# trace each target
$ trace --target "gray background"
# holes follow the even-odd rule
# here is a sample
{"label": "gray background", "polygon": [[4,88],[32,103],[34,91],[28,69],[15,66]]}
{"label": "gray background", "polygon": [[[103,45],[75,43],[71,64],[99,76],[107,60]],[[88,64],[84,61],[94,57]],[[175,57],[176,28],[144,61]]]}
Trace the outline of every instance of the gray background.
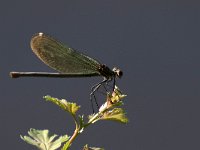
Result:
{"label": "gray background", "polygon": [[58,134],[72,134],[74,126],[70,116],[51,103],[45,102],[42,97],[48,94],[52,96],[78,102],[82,107],[81,113],[91,113],[89,98],[90,87],[102,79],[100,78],[68,79],[57,79],[31,78],[11,79],[8,75],[10,71],[52,71],[37,58],[32,52],[29,45],[30,39],[33,34],[39,32],[44,32],[49,34],[111,67],[116,66],[120,67],[124,72],[123,78],[117,81],[118,86],[129,96],[125,99],[125,108],[130,121],[127,125],[107,121],[97,123],[89,128],[73,143],[72,148],[77,150],[87,143],[92,146],[101,146],[109,150],[177,150],[200,149],[199,142],[199,126],[200,72],[199,68],[200,62],[200,44],[199,40],[200,34],[200,4],[196,1],[188,1],[124,0],[103,0],[99,1],[91,0],[62,0],[52,1],[48,0],[20,1],[11,1],[7,0],[0,2],[0,96],[0,132],[1,149],[7,150],[16,149],[34,149],[33,147],[25,143],[19,138],[19,134],[26,135],[29,128],[46,129]]}

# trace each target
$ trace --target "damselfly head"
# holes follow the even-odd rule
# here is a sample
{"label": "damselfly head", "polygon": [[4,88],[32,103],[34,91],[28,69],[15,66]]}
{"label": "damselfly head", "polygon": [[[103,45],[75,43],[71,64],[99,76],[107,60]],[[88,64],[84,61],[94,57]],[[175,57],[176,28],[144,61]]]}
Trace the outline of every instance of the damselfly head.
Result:
{"label": "damselfly head", "polygon": [[117,77],[121,78],[123,74],[123,73],[119,68],[115,67],[114,67],[112,71],[114,72]]}

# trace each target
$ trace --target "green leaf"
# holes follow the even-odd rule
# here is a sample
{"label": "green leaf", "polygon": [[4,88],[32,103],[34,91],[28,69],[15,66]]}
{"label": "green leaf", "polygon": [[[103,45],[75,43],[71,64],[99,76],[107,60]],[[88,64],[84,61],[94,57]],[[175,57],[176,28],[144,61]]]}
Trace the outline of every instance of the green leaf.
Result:
{"label": "green leaf", "polygon": [[30,144],[35,146],[41,150],[55,150],[59,148],[63,142],[67,142],[65,141],[69,140],[69,136],[68,135],[57,137],[59,138],[55,139],[57,136],[56,134],[50,135],[49,136],[49,131],[47,130],[42,130],[30,129],[29,133],[28,131],[29,136],[21,136],[20,134],[21,139]]}
{"label": "green leaf", "polygon": [[49,96],[45,96],[44,98],[48,101],[50,101],[57,105],[66,111],[72,114],[73,115],[75,115],[78,110],[79,110],[80,106],[79,106],[75,103],[73,103],[69,102],[64,99],[59,100],[59,99]]}
{"label": "green leaf", "polygon": [[92,147],[88,147],[88,145],[85,145],[83,149],[84,150],[105,150],[102,148]]}
{"label": "green leaf", "polygon": [[103,120],[110,120],[117,121],[123,123],[127,123],[128,122],[128,118],[126,116],[125,111],[121,108],[115,108],[113,109],[108,111],[104,113],[102,117],[100,118]]}

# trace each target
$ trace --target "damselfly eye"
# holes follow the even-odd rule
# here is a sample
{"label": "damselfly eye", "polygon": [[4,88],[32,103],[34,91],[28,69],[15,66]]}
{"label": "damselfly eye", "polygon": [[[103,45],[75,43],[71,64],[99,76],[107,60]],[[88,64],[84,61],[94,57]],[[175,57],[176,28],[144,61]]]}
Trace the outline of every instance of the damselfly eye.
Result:
{"label": "damselfly eye", "polygon": [[120,79],[123,75],[123,72],[120,70],[117,71],[117,75]]}
{"label": "damselfly eye", "polygon": [[123,72],[118,68],[114,67],[113,70],[113,71],[117,77],[121,78],[123,74]]}

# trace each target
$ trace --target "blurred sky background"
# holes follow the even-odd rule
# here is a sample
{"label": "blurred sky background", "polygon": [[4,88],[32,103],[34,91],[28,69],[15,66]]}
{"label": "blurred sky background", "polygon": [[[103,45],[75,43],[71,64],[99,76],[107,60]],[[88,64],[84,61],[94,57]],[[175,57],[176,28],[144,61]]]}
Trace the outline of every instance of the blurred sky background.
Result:
{"label": "blurred sky background", "polygon": [[156,0],[103,0],[99,1],[93,0],[59,0],[55,1],[45,0],[37,0],[31,1],[23,0],[17,1],[1,0],[0,5],[0,98],[0,129],[1,149],[7,150],[16,149],[35,149],[21,140],[19,134],[26,135],[29,128],[48,129],[52,132],[61,135],[66,133],[70,135],[73,133],[74,125],[70,116],[51,103],[45,102],[42,97],[48,95],[76,102],[82,106],[80,113],[89,114],[91,111],[89,99],[90,87],[103,78],[60,79],[28,78],[10,79],[9,71],[53,71],[39,60],[32,52],[30,48],[30,40],[33,34],[40,32],[46,33],[113,68],[115,65],[124,71],[122,79],[117,80],[117,84],[127,96],[124,107],[130,120],[126,125],[108,121],[102,121],[88,128],[73,144],[71,149],[80,149],[86,144],[92,146],[103,147],[108,150],[177,150],[200,149],[199,141],[200,87],[200,11],[200,2],[193,0],[189,1],[167,0],[160,1]]}

